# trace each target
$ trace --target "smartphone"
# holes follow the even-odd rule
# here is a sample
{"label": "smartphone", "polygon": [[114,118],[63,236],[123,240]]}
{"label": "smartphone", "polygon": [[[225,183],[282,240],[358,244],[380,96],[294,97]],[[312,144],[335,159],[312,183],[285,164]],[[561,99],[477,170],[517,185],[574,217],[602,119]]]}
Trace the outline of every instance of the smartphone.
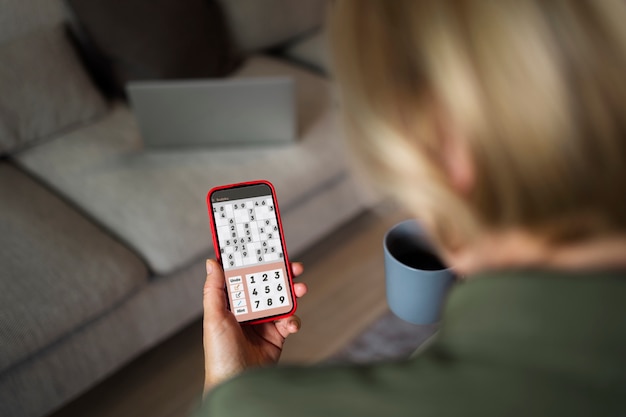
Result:
{"label": "smartphone", "polygon": [[225,276],[225,286],[231,311],[239,322],[245,324],[253,324],[275,320],[292,315],[296,309],[296,299],[294,295],[292,274],[287,254],[275,190],[270,182],[263,180],[214,187],[206,196],[216,255],[223,268]]}

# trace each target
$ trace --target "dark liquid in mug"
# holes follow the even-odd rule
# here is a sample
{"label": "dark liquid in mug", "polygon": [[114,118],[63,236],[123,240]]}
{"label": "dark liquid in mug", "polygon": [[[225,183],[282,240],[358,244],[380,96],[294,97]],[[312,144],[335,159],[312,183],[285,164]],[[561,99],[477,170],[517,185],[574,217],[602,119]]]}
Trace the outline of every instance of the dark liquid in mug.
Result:
{"label": "dark liquid in mug", "polygon": [[415,244],[415,243],[412,239],[400,238],[394,242],[389,249],[392,255],[400,262],[414,269],[427,270],[441,270],[447,268],[437,255]]}
{"label": "dark liquid in mug", "polygon": [[395,254],[396,259],[402,263],[414,269],[427,270],[439,270],[446,269],[446,267],[436,255],[422,250],[417,251],[413,250],[414,251],[406,251]]}

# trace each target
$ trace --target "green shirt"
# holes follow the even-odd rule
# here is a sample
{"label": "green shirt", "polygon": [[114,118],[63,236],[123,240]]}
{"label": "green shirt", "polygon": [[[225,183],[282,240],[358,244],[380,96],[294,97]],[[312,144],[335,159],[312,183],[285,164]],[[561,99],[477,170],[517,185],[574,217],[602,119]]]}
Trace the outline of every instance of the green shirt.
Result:
{"label": "green shirt", "polygon": [[479,276],[456,286],[447,301],[440,332],[435,342],[415,357],[406,360],[366,365],[287,367],[252,370],[215,388],[203,405],[200,415],[213,417],[346,416],[525,416],[594,416],[626,416],[626,272],[568,273],[538,271],[519,271]]}

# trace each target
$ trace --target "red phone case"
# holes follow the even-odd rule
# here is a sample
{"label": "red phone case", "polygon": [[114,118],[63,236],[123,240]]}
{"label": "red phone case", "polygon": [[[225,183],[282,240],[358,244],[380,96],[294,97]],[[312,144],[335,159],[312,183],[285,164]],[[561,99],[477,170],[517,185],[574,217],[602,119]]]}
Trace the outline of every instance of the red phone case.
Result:
{"label": "red phone case", "polygon": [[211,228],[213,243],[217,261],[223,266],[219,244],[217,235],[216,224],[213,213],[211,202],[211,195],[217,191],[260,184],[266,185],[270,188],[275,210],[284,260],[286,267],[287,278],[293,306],[291,310],[287,313],[268,317],[264,317],[239,323],[244,324],[257,324],[277,320],[291,316],[295,313],[297,306],[297,300],[295,295],[291,265],[286,248],[281,218],[275,190],[273,184],[266,180],[255,180],[251,181],[238,183],[219,186],[212,188],[207,194],[206,200]]}

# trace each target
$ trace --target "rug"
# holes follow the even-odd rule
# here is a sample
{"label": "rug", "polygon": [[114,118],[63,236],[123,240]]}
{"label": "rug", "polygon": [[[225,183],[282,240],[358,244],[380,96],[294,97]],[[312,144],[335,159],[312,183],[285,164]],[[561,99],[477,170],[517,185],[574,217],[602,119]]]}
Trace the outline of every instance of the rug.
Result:
{"label": "rug", "polygon": [[397,317],[392,312],[388,311],[338,352],[330,357],[326,362],[333,363],[364,363],[405,358],[411,355],[416,349],[436,332],[439,324],[429,325],[417,325],[409,323]]}

